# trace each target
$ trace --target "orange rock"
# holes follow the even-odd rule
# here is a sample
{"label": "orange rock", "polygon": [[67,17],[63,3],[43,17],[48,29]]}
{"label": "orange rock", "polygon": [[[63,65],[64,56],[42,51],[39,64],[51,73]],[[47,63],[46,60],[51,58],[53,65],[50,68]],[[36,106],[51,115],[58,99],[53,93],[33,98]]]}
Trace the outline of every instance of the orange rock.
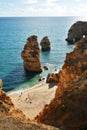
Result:
{"label": "orange rock", "polygon": [[87,123],[87,56],[85,55],[84,54],[87,48],[87,38],[84,38],[77,42],[75,47],[74,50],[66,55],[66,59],[62,68],[58,75],[58,87],[54,98],[48,106],[43,109],[41,113],[34,119],[38,122],[42,122],[46,124],[52,125],[57,127],[61,127],[62,126],[67,130],[79,130],[80,128],[84,128]]}
{"label": "orange rock", "polygon": [[3,83],[1,79],[0,80],[0,89],[2,89],[2,87]]}
{"label": "orange rock", "polygon": [[58,74],[56,73],[57,74],[51,73],[49,73],[46,80],[46,83],[57,82],[58,82]]}
{"label": "orange rock", "polygon": [[24,66],[25,70],[33,72],[41,72],[42,71],[40,63],[40,51],[37,39],[37,36],[33,35],[34,36],[30,36],[27,40],[27,43],[25,44],[24,49],[21,53],[21,55],[24,61]]}
{"label": "orange rock", "polygon": [[41,45],[43,51],[45,51],[50,50],[51,46],[50,48],[50,42],[48,37],[46,35],[41,41],[40,45]]}

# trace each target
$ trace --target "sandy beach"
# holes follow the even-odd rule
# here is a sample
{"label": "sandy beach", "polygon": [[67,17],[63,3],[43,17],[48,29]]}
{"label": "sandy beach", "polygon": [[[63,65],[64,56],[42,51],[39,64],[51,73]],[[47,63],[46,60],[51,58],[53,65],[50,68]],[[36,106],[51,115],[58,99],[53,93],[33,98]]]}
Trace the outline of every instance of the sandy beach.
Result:
{"label": "sandy beach", "polygon": [[45,104],[49,104],[50,102],[53,98],[54,97],[57,86],[55,85],[53,85],[49,86],[49,85],[44,82],[46,81],[42,81],[36,85],[32,88],[27,89],[14,92],[9,93],[7,94],[11,97],[13,104],[14,102],[15,107],[18,108],[23,111],[27,118],[30,118],[32,121],[35,117],[35,116],[39,114],[39,113],[43,108]]}

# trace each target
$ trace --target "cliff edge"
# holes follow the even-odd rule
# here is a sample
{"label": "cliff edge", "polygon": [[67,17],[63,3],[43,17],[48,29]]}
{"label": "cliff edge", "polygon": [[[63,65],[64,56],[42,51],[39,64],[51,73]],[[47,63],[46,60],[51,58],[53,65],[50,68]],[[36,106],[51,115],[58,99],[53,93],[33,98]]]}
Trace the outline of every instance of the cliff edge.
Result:
{"label": "cliff edge", "polygon": [[40,113],[35,119],[38,121],[36,122],[43,122],[43,123],[52,125],[58,127],[62,127],[66,130],[80,130],[86,127],[87,127],[87,93],[86,95],[87,91],[87,38],[84,38],[75,44],[75,47],[73,51],[69,53],[66,54],[66,59],[61,71],[59,72],[58,77],[58,87],[54,98],[49,105],[45,105],[44,109]]}

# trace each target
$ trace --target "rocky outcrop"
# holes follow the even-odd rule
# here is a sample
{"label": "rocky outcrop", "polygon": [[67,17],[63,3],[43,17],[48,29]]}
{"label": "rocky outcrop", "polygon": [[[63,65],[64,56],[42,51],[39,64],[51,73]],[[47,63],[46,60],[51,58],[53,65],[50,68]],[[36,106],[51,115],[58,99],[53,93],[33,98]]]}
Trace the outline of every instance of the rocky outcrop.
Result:
{"label": "rocky outcrop", "polygon": [[41,72],[42,71],[40,63],[40,51],[37,39],[37,36],[33,35],[34,36],[30,36],[27,40],[27,43],[25,44],[24,49],[21,53],[21,55],[24,61],[24,66],[25,70],[33,72]]}
{"label": "rocky outcrop", "polygon": [[1,79],[0,81],[0,105],[4,104],[4,106],[7,106],[10,110],[11,107],[15,107],[14,106],[9,96],[8,97],[6,93],[2,91],[2,87],[3,83]]}
{"label": "rocky outcrop", "polygon": [[58,127],[64,127],[65,129],[66,130],[80,130],[80,128],[84,128],[87,124],[87,113],[86,108],[87,110],[87,103],[86,105],[87,99],[87,61],[87,38],[84,38],[77,42],[74,49],[71,53],[67,53],[65,62],[61,70],[58,75],[58,87],[56,91],[55,97],[51,102],[50,104],[45,106],[43,110],[36,118],[37,122],[43,122],[43,123],[52,125]]}
{"label": "rocky outcrop", "polygon": [[75,44],[75,48],[74,49],[71,53],[67,53],[66,55],[66,59],[61,71],[59,73],[58,78],[59,76],[59,81],[58,85],[61,86],[63,87],[58,87],[58,92],[56,93],[59,93],[59,89],[64,87],[65,89],[67,85],[67,84],[73,81],[78,79],[82,74],[86,69],[87,71],[87,57],[86,59],[87,55],[87,38],[84,38],[82,39],[78,42]]}
{"label": "rocky outcrop", "polygon": [[84,38],[82,37],[87,35],[87,22],[77,21],[77,22],[73,24],[70,28],[68,32],[68,38],[67,36],[66,41],[70,42],[68,43],[73,43],[81,39],[82,38]]}
{"label": "rocky outcrop", "polygon": [[0,80],[0,89],[2,89],[2,85],[3,85],[1,78]]}
{"label": "rocky outcrop", "polygon": [[41,41],[40,45],[41,45],[43,51],[51,50],[50,49],[50,42],[47,36],[45,36]]}
{"label": "rocky outcrop", "polygon": [[58,80],[58,74],[53,73],[49,73],[47,76],[46,81],[46,83],[58,82],[59,78]]}
{"label": "rocky outcrop", "polygon": [[48,70],[48,67],[47,66],[43,66],[44,70]]}
{"label": "rocky outcrop", "polygon": [[86,70],[78,80],[74,81],[67,85],[67,87],[64,93],[61,97],[57,98],[55,97],[53,101],[49,104],[51,105],[46,105],[39,117],[37,117],[38,122],[45,122],[43,123],[48,124],[53,125],[57,127],[64,128],[64,130],[86,130],[81,128],[87,128],[87,110],[86,112],[87,106],[87,102],[86,104],[87,100],[87,72]]}

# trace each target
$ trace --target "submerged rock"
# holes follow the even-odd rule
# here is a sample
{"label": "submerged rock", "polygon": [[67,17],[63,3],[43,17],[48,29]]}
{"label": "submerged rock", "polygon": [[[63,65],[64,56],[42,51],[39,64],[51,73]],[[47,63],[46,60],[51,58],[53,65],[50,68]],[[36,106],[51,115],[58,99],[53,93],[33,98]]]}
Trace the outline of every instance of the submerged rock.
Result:
{"label": "submerged rock", "polygon": [[87,124],[87,86],[87,38],[83,38],[78,42],[76,44],[74,50],[66,55],[66,59],[61,71],[59,72],[58,77],[58,87],[54,98],[49,105],[46,105],[43,110],[36,118],[37,122],[42,122],[46,124],[52,125],[57,127],[62,126],[67,130],[80,130],[81,128],[85,128],[85,127]]}
{"label": "submerged rock", "polygon": [[47,66],[43,66],[44,70],[48,70],[48,67]]}
{"label": "submerged rock", "polygon": [[38,80],[39,82],[45,80],[45,78],[40,77]]}
{"label": "submerged rock", "polygon": [[50,42],[47,36],[45,36],[41,41],[40,45],[41,45],[43,51],[51,50],[50,49]]}
{"label": "submerged rock", "polygon": [[66,41],[68,41],[68,43],[73,43],[80,40],[82,38],[86,36],[87,34],[87,22],[77,21],[77,22],[73,24],[70,28],[68,32],[68,38],[67,36]]}
{"label": "submerged rock", "polygon": [[40,51],[37,39],[37,36],[33,35],[34,36],[30,36],[27,40],[26,45],[25,43],[24,49],[21,53],[21,55],[24,61],[24,66],[25,70],[35,72],[41,72],[42,71],[40,61]]}

